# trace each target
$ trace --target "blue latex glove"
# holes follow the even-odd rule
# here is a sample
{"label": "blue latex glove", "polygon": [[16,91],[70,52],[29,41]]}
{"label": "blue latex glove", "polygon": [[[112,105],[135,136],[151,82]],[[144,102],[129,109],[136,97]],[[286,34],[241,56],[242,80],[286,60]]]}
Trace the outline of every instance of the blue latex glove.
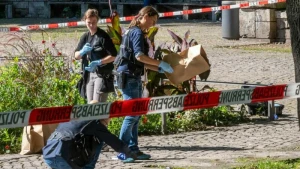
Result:
{"label": "blue latex glove", "polygon": [[163,61],[161,61],[158,67],[162,69],[164,72],[173,73],[173,68],[170,66],[171,65]]}
{"label": "blue latex glove", "polygon": [[89,43],[86,43],[83,47],[79,52],[80,52],[80,56],[82,56],[93,49],[90,45]]}
{"label": "blue latex glove", "polygon": [[89,67],[85,67],[85,71],[86,70],[90,72],[94,72],[97,66],[101,65],[102,62],[101,59],[99,60],[93,61],[87,66]]}

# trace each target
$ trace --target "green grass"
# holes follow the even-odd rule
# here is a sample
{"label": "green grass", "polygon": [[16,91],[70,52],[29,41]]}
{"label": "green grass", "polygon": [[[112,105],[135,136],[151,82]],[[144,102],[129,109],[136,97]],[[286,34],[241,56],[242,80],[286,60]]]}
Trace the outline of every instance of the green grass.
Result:
{"label": "green grass", "polygon": [[[31,40],[35,41],[36,40],[41,40],[41,36],[42,36],[41,32],[43,32],[45,35],[46,40],[50,37],[55,40],[58,41],[69,39],[77,39],[79,40],[83,33],[88,31],[89,30],[85,27],[67,27],[63,28],[49,29],[33,31],[28,31],[31,37]],[[98,25],[101,29],[105,30],[107,29],[107,25],[101,24],[102,25]]]}
{"label": "green grass", "polygon": [[232,46],[215,46],[215,48],[222,48],[235,49],[239,49],[247,51],[264,52],[271,52],[288,53],[292,53],[290,44],[276,44],[270,43],[272,44],[266,44],[254,45],[250,45]]}
{"label": "green grass", "polygon": [[300,159],[291,159],[279,161],[274,159],[266,158],[268,159],[261,159],[257,160],[259,161],[249,163],[250,162],[248,161],[254,161],[254,159],[247,159],[239,160],[244,163],[248,163],[250,164],[245,164],[247,165],[231,168],[234,169],[300,169]]}
{"label": "green grass", "polygon": [[78,28],[80,27],[75,27],[77,28],[66,28],[50,29],[43,31],[38,31],[30,32],[31,40],[34,41],[39,41],[42,39],[42,35],[41,32],[45,33],[44,37],[45,37],[47,41],[49,36],[50,37],[56,41],[58,41],[65,40],[67,36],[69,40],[70,39],[80,39],[83,33],[87,31],[88,30],[84,27]]}
{"label": "green grass", "polygon": [[[80,27],[68,27],[52,29],[39,30],[33,31],[28,31],[31,37],[31,40],[36,41],[40,41],[42,36],[41,32],[44,32],[46,40],[48,40],[48,37],[50,37],[56,41],[60,41],[68,39],[75,39],[79,40],[83,33],[88,31],[88,29],[84,26]],[[99,27],[104,30],[107,30],[107,25],[112,25],[109,23],[107,24],[98,24]],[[125,28],[128,25],[122,24],[120,26]]]}
{"label": "green grass", "polygon": [[269,47],[253,46],[240,46],[242,47],[238,47],[243,50],[258,51],[274,52],[287,53],[291,53],[291,48],[274,47]]}

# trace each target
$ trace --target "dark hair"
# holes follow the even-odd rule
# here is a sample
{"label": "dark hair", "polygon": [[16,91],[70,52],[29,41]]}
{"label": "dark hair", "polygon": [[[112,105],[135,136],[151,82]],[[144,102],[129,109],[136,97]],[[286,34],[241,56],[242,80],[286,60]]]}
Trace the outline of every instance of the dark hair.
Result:
{"label": "dark hair", "polygon": [[151,6],[146,6],[142,8],[139,12],[134,18],[131,22],[129,26],[129,28],[134,26],[138,26],[140,23],[140,21],[144,15],[153,16],[157,16],[158,18],[159,14],[156,9],[155,9]]}
{"label": "dark hair", "polygon": [[87,18],[96,17],[98,21],[99,19],[98,10],[94,9],[88,9],[85,13],[82,19],[82,21],[85,21]]}

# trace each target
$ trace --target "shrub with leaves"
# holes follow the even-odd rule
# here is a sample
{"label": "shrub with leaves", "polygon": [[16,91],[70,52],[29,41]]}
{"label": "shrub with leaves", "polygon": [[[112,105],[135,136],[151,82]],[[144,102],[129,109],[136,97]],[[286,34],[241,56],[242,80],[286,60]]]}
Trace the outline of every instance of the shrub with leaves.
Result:
{"label": "shrub with leaves", "polygon": [[1,141],[0,144],[0,154],[2,154],[7,153],[5,154],[12,153],[17,153],[20,151],[21,139],[22,130],[21,129],[17,129],[11,128],[13,129],[9,129],[3,128],[5,129],[0,129],[0,137]]}
{"label": "shrub with leaves", "polygon": [[[222,107],[217,107],[206,109],[200,109],[190,110],[182,112],[181,111],[168,113],[167,116],[166,134],[174,134],[182,132],[204,130],[208,128],[208,126],[216,126],[216,127],[233,125],[249,121],[245,113],[238,112],[234,111],[231,106],[220,106]],[[143,115],[141,118],[139,128],[139,135],[154,135],[161,134],[162,130],[161,126],[162,126],[161,114],[153,114],[149,115]],[[113,133],[117,135],[120,133],[121,126],[124,118],[120,117],[121,118],[113,118],[109,125],[109,130]]]}
{"label": "shrub with leaves", "polygon": [[[176,94],[189,93],[195,91],[196,87],[196,82],[192,80],[187,80],[176,86],[167,82],[161,83],[161,79],[167,79],[165,75],[164,74],[160,74],[154,71],[148,71],[148,78],[147,89],[149,90],[150,96],[154,96],[171,95]],[[174,53],[178,53],[182,52],[190,47],[199,44],[193,39],[192,38],[189,42],[190,31],[189,30],[185,33],[184,38],[182,38],[170,30],[167,30],[168,32],[171,36],[173,40],[172,44],[167,44],[167,42],[157,47],[154,54],[153,58],[158,60],[162,60],[163,56],[167,54]],[[208,77],[210,73],[210,69],[198,75],[202,81],[203,80],[207,80]],[[202,56],[206,62],[210,65],[209,62],[208,58],[206,56]]]}
{"label": "shrub with leaves", "polygon": [[[81,104],[85,102],[80,96],[75,86],[80,77],[79,74],[72,73],[71,67],[71,63],[68,56],[63,55],[63,53],[57,49],[55,42],[48,42],[44,39],[45,34],[43,31],[42,36],[41,44],[34,44],[28,35],[19,33],[15,34],[7,34],[2,37],[0,41],[0,53],[10,61],[0,68],[0,112],[32,109],[38,107],[44,107]],[[21,136],[22,129],[18,128],[16,129],[10,129],[6,131],[5,129],[0,129],[0,139],[3,140],[6,132],[10,135],[11,141],[0,142],[0,152],[2,144],[9,144],[12,150],[17,149],[13,146],[20,146],[13,143],[12,138]]]}
{"label": "shrub with leaves", "polygon": [[[204,130],[208,128],[208,126],[228,126],[250,121],[247,116],[247,112],[244,106],[241,107],[242,110],[236,111],[230,106],[220,106],[206,109],[198,109],[182,111],[172,112],[167,113],[166,123],[167,122],[165,134],[173,134],[183,132],[191,131]],[[162,134],[162,123],[161,114],[153,114],[149,115],[142,115],[140,122],[139,129],[139,135],[153,135]],[[108,127],[110,131],[116,135],[119,135],[121,127],[124,117],[120,117],[118,118],[113,118],[110,122]],[[118,99],[110,94],[109,101],[113,102]]]}

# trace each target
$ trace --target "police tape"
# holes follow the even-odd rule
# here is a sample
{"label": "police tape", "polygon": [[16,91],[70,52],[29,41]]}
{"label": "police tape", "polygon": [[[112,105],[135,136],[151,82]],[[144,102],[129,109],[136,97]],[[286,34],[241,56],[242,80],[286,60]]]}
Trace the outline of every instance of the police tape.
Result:
{"label": "police tape", "polygon": [[217,106],[263,102],[274,100],[296,98],[300,98],[300,83],[296,83],[292,84],[285,84],[260,87],[246,88],[231,90],[197,93],[166,96],[147,98],[142,98],[123,101],[107,102],[103,103],[79,105],[56,107],[36,108],[32,110],[23,110],[0,113],[0,128],[9,128],[22,127],[27,125],[59,123],[63,122],[102,119],[127,116],[131,116],[162,113],[195,109],[211,108]]}
{"label": "police tape", "polygon": [[[159,13],[160,18],[161,17],[169,17],[181,15],[186,15],[200,13],[210,12],[222,10],[235,9],[251,7],[257,6],[261,6],[269,4],[274,4],[279,3],[286,2],[286,0],[261,0],[263,1],[249,2],[245,2],[238,4],[232,5],[228,5],[213,7],[209,7],[196,9],[179,11],[171,12]],[[0,27],[0,32],[8,32],[21,31],[38,30],[51,29],[69,27],[85,26],[85,22],[81,21],[80,21],[75,22],[57,23],[50,24],[32,25],[24,26],[16,27],[18,26],[12,27]],[[133,16],[129,16],[125,17],[120,17],[120,21],[130,21],[135,17]],[[111,19],[109,18],[105,18],[107,19],[100,19],[98,23],[102,24],[107,23],[111,23]]]}

